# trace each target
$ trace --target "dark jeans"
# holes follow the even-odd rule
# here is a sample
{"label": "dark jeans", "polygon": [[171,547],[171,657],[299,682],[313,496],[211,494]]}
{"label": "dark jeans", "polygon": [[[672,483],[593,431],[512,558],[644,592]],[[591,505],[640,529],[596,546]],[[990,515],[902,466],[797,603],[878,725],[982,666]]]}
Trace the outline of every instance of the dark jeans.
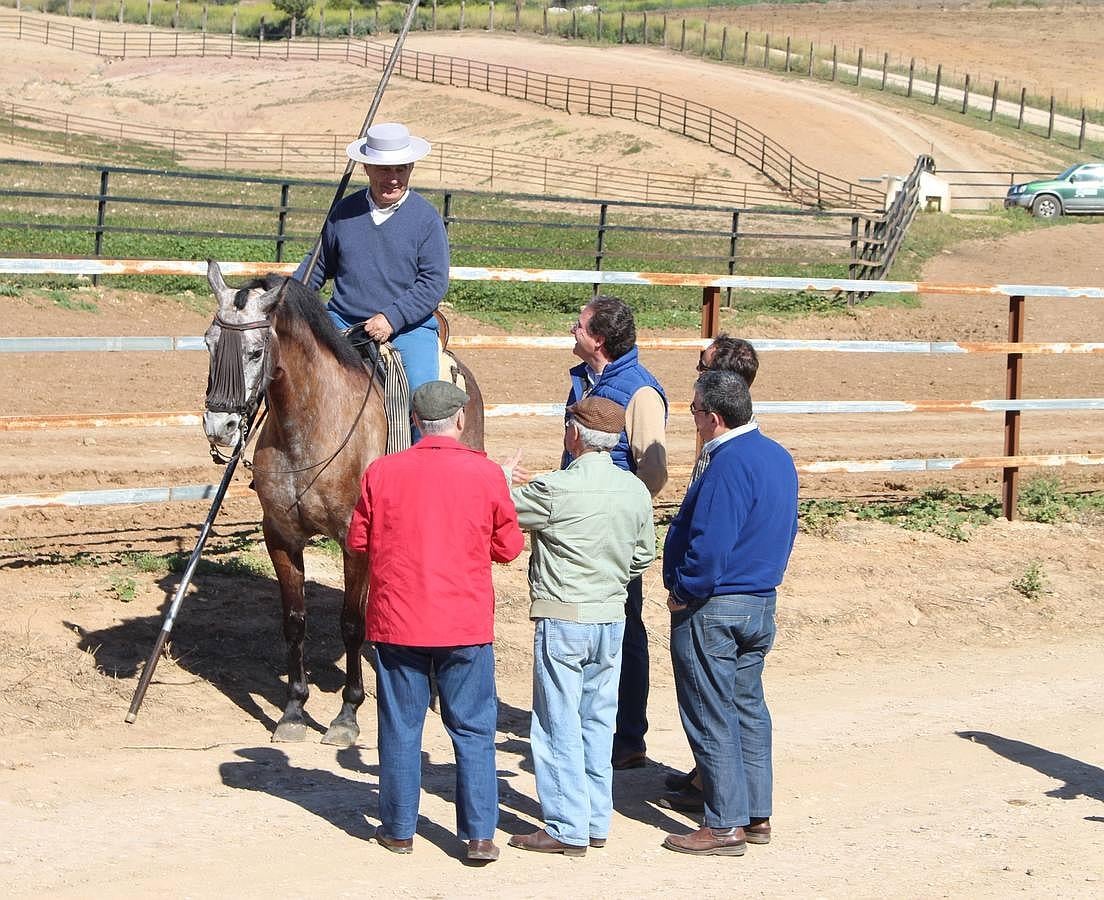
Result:
{"label": "dark jeans", "polygon": [[629,753],[646,751],[645,737],[648,727],[646,712],[649,690],[649,656],[648,639],[642,617],[643,591],[641,576],[628,581],[625,609],[626,617],[622,648],[622,660],[618,694],[618,706],[613,751],[614,757]]}
{"label": "dark jeans", "polygon": [[375,644],[378,734],[380,767],[379,810],[382,832],[389,837],[406,840],[414,835],[417,823],[421,781],[421,744],[424,722],[430,699],[430,673],[435,670],[443,723],[452,740],[456,761],[456,807],[458,836],[463,840],[492,839],[498,822],[498,794],[495,739],[497,716],[493,644],[452,647],[411,647],[389,644]]}
{"label": "dark jeans", "polygon": [[704,824],[715,829],[747,825],[751,818],[770,818],[772,785],[772,723],[763,693],[762,678],[764,660],[775,638],[775,596],[766,598],[748,595],[717,596],[672,616],[671,650],[678,704],[682,722],[702,779],[705,802]]}

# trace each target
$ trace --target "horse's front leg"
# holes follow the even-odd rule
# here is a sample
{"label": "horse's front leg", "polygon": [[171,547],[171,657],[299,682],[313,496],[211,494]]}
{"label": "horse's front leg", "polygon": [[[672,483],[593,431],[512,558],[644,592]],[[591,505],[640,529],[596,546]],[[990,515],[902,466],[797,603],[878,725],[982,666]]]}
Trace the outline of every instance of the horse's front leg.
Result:
{"label": "horse's front leg", "polygon": [[365,638],[365,606],[368,583],[367,555],[359,553],[352,554],[346,551],[344,555],[344,580],[345,588],[341,627],[346,653],[346,678],[342,696],[343,702],[340,713],[334,718],[322,740],[323,743],[344,747],[354,746],[360,731],[357,719],[357,712],[365,697],[363,682],[362,651]]}
{"label": "horse's front leg", "polygon": [[280,586],[283,617],[283,628],[287,649],[287,673],[288,685],[286,706],[271,739],[275,742],[304,741],[306,733],[303,708],[309,694],[304,660],[305,614],[303,552],[301,547],[288,546],[278,535],[271,534],[265,528],[265,542]]}

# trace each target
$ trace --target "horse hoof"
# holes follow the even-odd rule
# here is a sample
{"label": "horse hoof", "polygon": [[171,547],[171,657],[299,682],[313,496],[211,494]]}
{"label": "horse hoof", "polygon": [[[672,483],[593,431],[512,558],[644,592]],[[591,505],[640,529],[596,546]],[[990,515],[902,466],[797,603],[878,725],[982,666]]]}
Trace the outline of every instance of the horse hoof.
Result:
{"label": "horse hoof", "polygon": [[300,722],[282,722],[277,725],[271,739],[272,743],[283,742],[301,742],[305,740],[306,734],[306,727],[304,723]]}
{"label": "horse hoof", "polygon": [[354,746],[359,736],[360,731],[359,727],[355,725],[351,726],[343,724],[335,724],[330,726],[320,742],[327,745],[332,745],[341,748],[348,748]]}

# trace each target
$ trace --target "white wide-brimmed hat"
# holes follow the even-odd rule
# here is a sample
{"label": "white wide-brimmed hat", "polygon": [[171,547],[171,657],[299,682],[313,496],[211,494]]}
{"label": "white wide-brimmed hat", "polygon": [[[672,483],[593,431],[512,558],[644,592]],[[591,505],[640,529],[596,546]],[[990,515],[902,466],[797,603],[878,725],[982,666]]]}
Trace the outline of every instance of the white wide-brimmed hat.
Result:
{"label": "white wide-brimmed hat", "polygon": [[426,140],[411,135],[406,126],[398,123],[380,123],[369,128],[366,135],[348,144],[346,151],[348,156],[353,160],[374,165],[401,165],[416,162],[430,153],[431,145]]}

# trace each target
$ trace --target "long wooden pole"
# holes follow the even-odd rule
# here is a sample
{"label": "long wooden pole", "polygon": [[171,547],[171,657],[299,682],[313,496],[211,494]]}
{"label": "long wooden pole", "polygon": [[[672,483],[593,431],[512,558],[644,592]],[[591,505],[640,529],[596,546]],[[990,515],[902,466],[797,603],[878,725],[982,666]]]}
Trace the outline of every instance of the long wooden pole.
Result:
{"label": "long wooden pole", "polygon": [[[247,444],[247,435],[254,433],[252,420],[236,451],[227,463],[226,470],[181,580],[155,643],[141,675],[125,720],[129,725],[134,723],[161,654],[171,631],[197,564],[234,472]],[[379,107],[388,80],[401,54],[401,50],[419,4],[419,0],[411,0],[402,27],[380,79],[371,105],[360,130],[359,137],[365,136]],[[354,161],[350,159],[326,217],[342,199],[355,165]],[[308,282],[318,259],[321,245],[321,229],[304,276]],[[257,428],[265,416],[262,412]]]}

